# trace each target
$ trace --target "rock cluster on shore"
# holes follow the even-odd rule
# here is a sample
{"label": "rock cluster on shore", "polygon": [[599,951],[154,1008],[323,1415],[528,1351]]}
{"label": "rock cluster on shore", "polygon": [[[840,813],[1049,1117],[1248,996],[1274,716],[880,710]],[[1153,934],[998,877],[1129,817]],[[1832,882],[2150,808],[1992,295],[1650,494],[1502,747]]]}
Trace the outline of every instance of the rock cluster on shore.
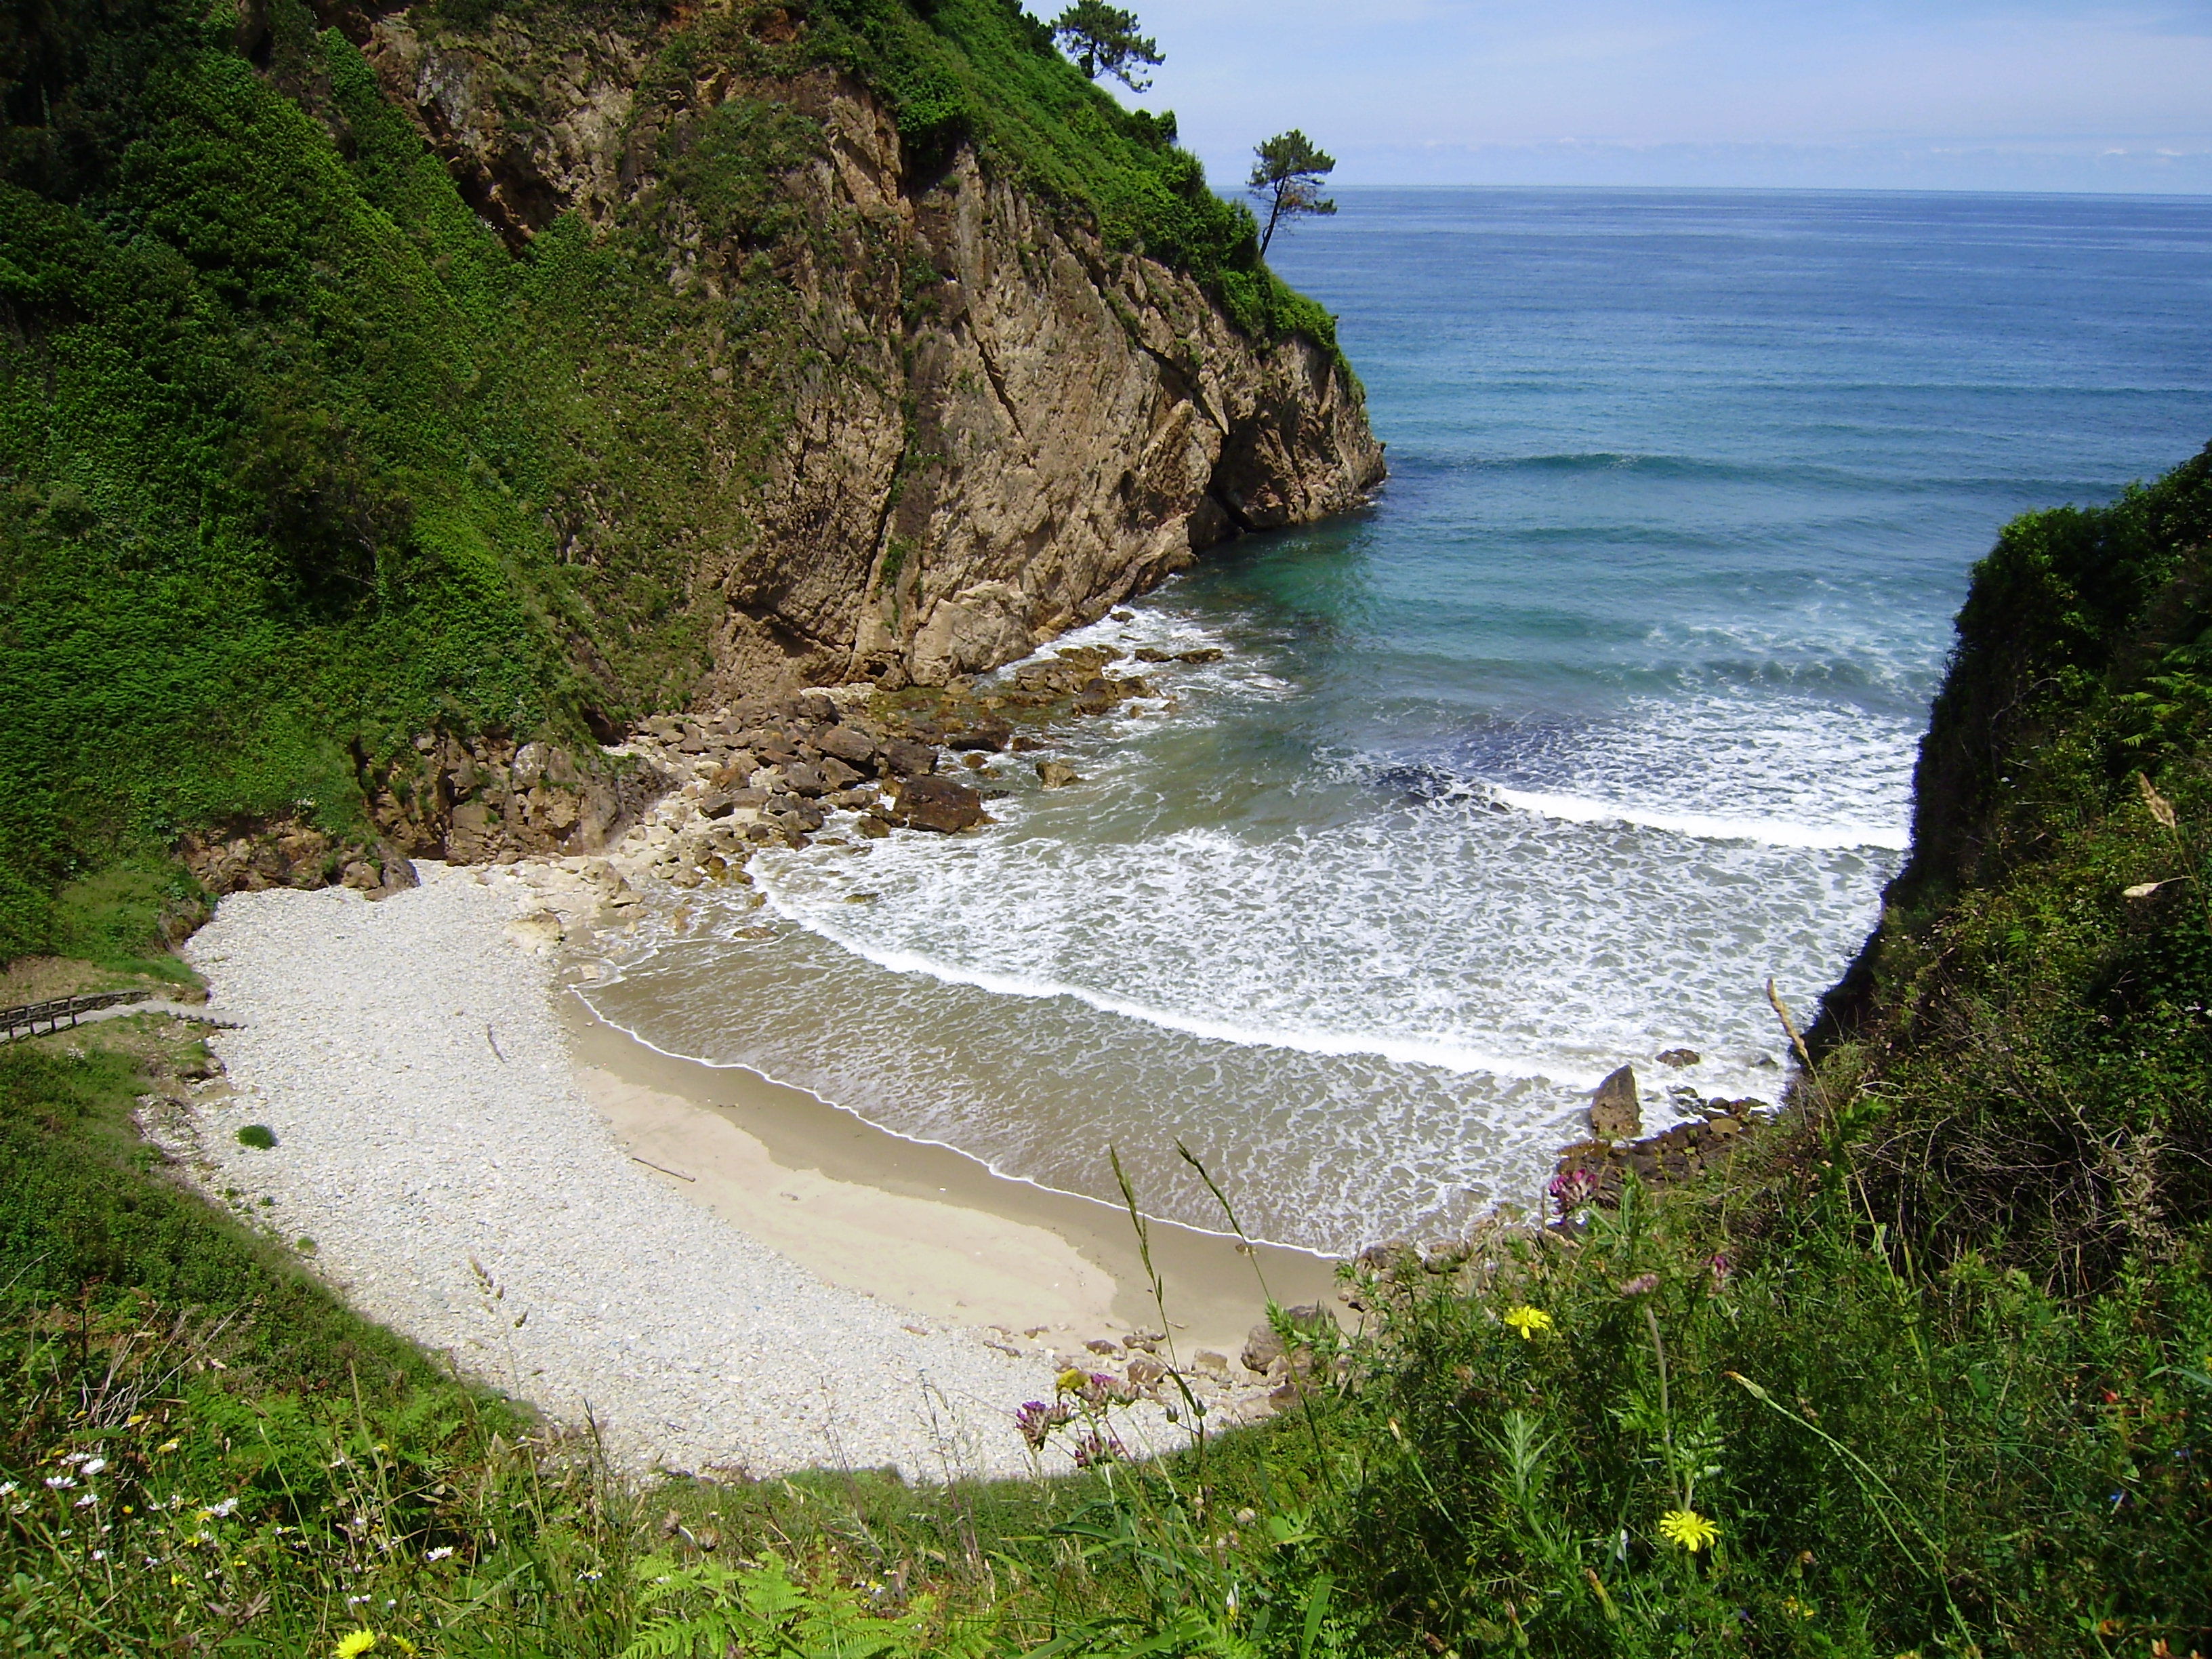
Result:
{"label": "rock cluster on shore", "polygon": [[[1742,1147],[1771,1109],[1757,1098],[1698,1098],[1696,1091],[1680,1086],[1669,1092],[1678,1104],[1697,1114],[1657,1133],[1638,1138],[1643,1122],[1634,1071],[1626,1065],[1605,1079],[1594,1095],[1589,1114],[1592,1138],[1562,1149],[1547,1190],[1563,1224],[1589,1206],[1610,1208],[1617,1206],[1626,1175],[1632,1174],[1647,1188],[1684,1182],[1723,1163]],[[1690,1050],[1673,1050],[1659,1057],[1668,1064],[1694,1063],[1697,1056]]]}
{"label": "rock cluster on shore", "polygon": [[[643,885],[658,880],[684,890],[710,882],[748,883],[744,864],[763,846],[805,847],[837,821],[841,833],[869,841],[900,828],[954,835],[991,823],[987,803],[1000,794],[994,757],[1051,748],[1053,727],[1066,720],[1108,715],[1134,700],[1161,697],[1152,680],[1110,672],[1125,653],[1104,646],[1079,646],[1015,669],[1004,684],[916,689],[888,696],[866,684],[817,688],[784,697],[744,697],[723,708],[647,719],[609,759],[626,763],[650,803],[619,836],[592,854],[572,854],[542,866],[551,911],[524,925],[549,943],[580,915],[619,915],[642,902]],[[1043,787],[1064,787],[1082,781],[1071,765],[1049,757],[1033,764]],[[1175,654],[1150,648],[1135,654],[1154,662],[1212,660],[1221,653],[1202,648]]]}
{"label": "rock cluster on shore", "polygon": [[482,863],[521,856],[589,853],[603,848],[653,801],[666,786],[659,774],[616,753],[538,740],[519,744],[505,734],[484,733],[468,738],[434,732],[416,737],[410,753],[381,764],[360,763],[361,785],[371,814],[386,839],[403,854],[459,863]]}
{"label": "rock cluster on shore", "polygon": [[[313,889],[339,884],[378,897],[416,885],[416,874],[402,850],[390,842],[337,836],[294,817],[234,828],[230,833],[187,834],[179,838],[179,854],[197,881],[211,894],[266,890],[273,888]],[[190,926],[167,941],[174,945],[207,918],[202,905],[191,912]]]}

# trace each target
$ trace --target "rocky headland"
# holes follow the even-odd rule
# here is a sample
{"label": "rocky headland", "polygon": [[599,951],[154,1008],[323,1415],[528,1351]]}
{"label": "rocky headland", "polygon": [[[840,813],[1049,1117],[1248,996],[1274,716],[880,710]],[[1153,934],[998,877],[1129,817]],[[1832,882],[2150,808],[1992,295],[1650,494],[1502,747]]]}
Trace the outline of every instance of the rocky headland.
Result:
{"label": "rocky headland", "polygon": [[[642,226],[674,291],[710,300],[742,292],[762,252],[762,223],[720,216],[692,181],[736,124],[777,131],[763,191],[785,232],[769,252],[785,324],[748,344],[724,323],[673,343],[706,377],[700,417],[719,427],[774,404],[763,445],[715,444],[664,509],[685,602],[708,638],[711,665],[696,701],[852,680],[935,685],[1016,659],[1239,533],[1308,522],[1353,507],[1385,472],[1357,380],[1330,344],[1295,331],[1273,338],[1241,329],[1192,272],[1109,239],[971,141],[921,154],[881,92],[808,54],[807,24],[776,9],[690,28],[682,79],[659,71],[675,25],[659,14],[539,16],[460,30],[420,9],[345,19],[383,96],[442,160],[464,195],[519,252],[568,215],[604,237]],[[623,542],[634,487],[571,494],[558,507],[563,546],[584,563]]]}

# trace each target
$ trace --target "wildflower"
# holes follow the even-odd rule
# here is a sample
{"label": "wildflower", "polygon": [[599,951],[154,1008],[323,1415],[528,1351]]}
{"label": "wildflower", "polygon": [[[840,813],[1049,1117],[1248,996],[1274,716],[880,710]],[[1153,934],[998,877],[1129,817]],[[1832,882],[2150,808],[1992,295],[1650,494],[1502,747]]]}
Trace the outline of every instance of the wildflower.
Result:
{"label": "wildflower", "polygon": [[45,1485],[51,1489],[68,1489],[74,1488],[77,1483],[73,1478],[66,1475],[58,1475],[46,1478]]}
{"label": "wildflower", "polygon": [[1512,1307],[1503,1316],[1503,1322],[1517,1332],[1526,1340],[1531,1340],[1538,1332],[1547,1332],[1554,1328],[1554,1322],[1550,1315],[1540,1310],[1524,1304]]}
{"label": "wildflower", "polygon": [[0,1484],[0,1498],[13,1495],[18,1489],[18,1483],[13,1480]]}
{"label": "wildflower", "polygon": [[180,1447],[180,1440],[172,1438],[161,1443],[155,1449],[157,1455],[165,1455],[176,1451]]}
{"label": "wildflower", "polygon": [[1811,1605],[1802,1601],[1795,1596],[1788,1596],[1784,1599],[1780,1605],[1781,1611],[1787,1616],[1807,1620],[1812,1620],[1815,1613],[1815,1608]]}
{"label": "wildflower", "polygon": [[358,1659],[358,1656],[367,1653],[378,1645],[378,1636],[368,1629],[358,1629],[342,1637],[334,1650],[334,1659]]}
{"label": "wildflower", "polygon": [[1659,1289],[1660,1280],[1658,1273],[1648,1272],[1631,1279],[1620,1285],[1620,1293],[1625,1297],[1633,1297],[1649,1294]]}
{"label": "wildflower", "polygon": [[1114,1403],[1126,1401],[1133,1397],[1133,1391],[1119,1378],[1107,1373],[1093,1372],[1082,1375],[1080,1382],[1073,1389],[1082,1407],[1092,1412],[1103,1411]]}
{"label": "wildflower", "polygon": [[1556,1173],[1547,1186],[1547,1193],[1553,1200],[1559,1214],[1565,1217],[1585,1206],[1595,1195],[1599,1184],[1596,1176],[1587,1169],[1578,1166]]}
{"label": "wildflower", "polygon": [[87,1477],[97,1476],[106,1468],[107,1463],[105,1458],[94,1457],[82,1466],[81,1473]]}
{"label": "wildflower", "polygon": [[1693,1510],[1684,1508],[1669,1510],[1660,1519],[1659,1531],[1667,1540],[1695,1554],[1717,1540],[1720,1532],[1715,1522]]}
{"label": "wildflower", "polygon": [[1062,1393],[1074,1392],[1081,1388],[1086,1380],[1087,1373],[1078,1368],[1071,1367],[1060,1373],[1055,1381],[1056,1390]]}
{"label": "wildflower", "polygon": [[1015,1425],[1032,1450],[1040,1450],[1053,1431],[1071,1420],[1072,1413],[1064,1404],[1032,1401],[1023,1405],[1015,1414]]}
{"label": "wildflower", "polygon": [[449,1559],[454,1555],[455,1550],[453,1547],[447,1546],[431,1549],[426,1553],[425,1559],[428,1562],[434,1562]]}
{"label": "wildflower", "polygon": [[1089,1468],[1117,1461],[1126,1456],[1126,1450],[1115,1436],[1091,1431],[1084,1435],[1073,1449],[1073,1460],[1078,1468]]}

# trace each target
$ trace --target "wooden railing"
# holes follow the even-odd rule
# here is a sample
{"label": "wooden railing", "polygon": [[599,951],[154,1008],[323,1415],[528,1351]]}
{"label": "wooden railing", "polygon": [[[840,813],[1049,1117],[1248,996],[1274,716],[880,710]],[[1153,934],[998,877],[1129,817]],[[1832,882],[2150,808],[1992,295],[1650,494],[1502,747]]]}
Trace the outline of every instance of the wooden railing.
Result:
{"label": "wooden railing", "polygon": [[149,990],[136,989],[65,998],[0,1010],[0,1042],[43,1033],[76,1025],[82,1015],[100,1009],[149,1000],[155,994]]}

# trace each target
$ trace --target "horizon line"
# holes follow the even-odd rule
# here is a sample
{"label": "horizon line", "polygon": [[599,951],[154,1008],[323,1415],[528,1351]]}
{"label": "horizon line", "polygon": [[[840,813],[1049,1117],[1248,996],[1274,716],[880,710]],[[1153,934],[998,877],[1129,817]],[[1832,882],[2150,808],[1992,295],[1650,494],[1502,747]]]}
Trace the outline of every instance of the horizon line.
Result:
{"label": "horizon line", "polygon": [[[1948,185],[1833,185],[1744,184],[1646,184],[1580,182],[1523,183],[1427,180],[1332,182],[1327,187],[1332,193],[1377,190],[1407,191],[1546,191],[1623,193],[1735,193],[1776,195],[1998,196],[2059,199],[2192,201],[2212,204],[2212,191],[2136,189],[2042,189],[2024,187]],[[1218,194],[1243,198],[1244,189],[1215,187]]]}

